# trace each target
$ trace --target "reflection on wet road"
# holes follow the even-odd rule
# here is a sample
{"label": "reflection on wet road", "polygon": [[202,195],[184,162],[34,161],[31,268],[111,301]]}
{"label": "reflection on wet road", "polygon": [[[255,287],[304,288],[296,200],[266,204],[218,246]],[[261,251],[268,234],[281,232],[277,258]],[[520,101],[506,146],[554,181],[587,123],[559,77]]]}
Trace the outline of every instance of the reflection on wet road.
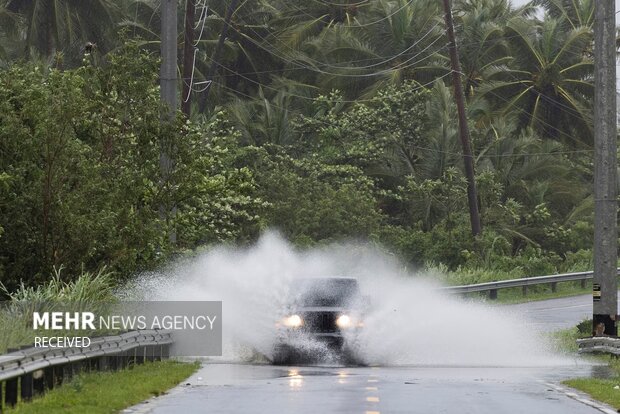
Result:
{"label": "reflection on wet road", "polygon": [[593,367],[535,368],[462,368],[379,367],[357,368],[319,367],[298,367],[282,368],[270,366],[223,364],[206,364],[200,371],[188,380],[187,384],[172,391],[169,395],[135,408],[133,412],[146,412],[155,414],[174,413],[362,413],[525,413],[566,414],[597,413],[598,411],[570,398],[547,384],[572,376],[589,374]]}

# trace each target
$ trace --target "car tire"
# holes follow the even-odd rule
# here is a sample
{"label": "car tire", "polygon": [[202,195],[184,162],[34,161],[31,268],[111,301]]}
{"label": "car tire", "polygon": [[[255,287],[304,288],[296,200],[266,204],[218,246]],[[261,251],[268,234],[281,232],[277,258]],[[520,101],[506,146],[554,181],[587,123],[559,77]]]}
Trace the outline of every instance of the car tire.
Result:
{"label": "car tire", "polygon": [[284,346],[277,346],[272,357],[272,364],[277,365],[291,365],[293,358],[291,350]]}

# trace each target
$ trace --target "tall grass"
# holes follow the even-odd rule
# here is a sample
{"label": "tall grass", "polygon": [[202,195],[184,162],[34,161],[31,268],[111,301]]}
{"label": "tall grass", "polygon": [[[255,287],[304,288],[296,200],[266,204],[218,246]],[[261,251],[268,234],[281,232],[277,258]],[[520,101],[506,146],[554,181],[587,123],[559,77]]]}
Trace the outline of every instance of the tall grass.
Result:
{"label": "tall grass", "polygon": [[[95,273],[84,272],[72,281],[66,282],[61,278],[62,268],[55,270],[51,279],[45,284],[34,287],[25,286],[23,282],[17,290],[10,292],[0,282],[0,292],[9,299],[0,306],[0,353],[6,352],[8,348],[13,348],[25,345],[31,345],[34,340],[32,326],[32,312],[37,311],[52,311],[67,304],[71,304],[72,309],[82,309],[95,310],[107,303],[115,302],[113,273],[104,268]],[[50,336],[48,332],[41,336]]]}

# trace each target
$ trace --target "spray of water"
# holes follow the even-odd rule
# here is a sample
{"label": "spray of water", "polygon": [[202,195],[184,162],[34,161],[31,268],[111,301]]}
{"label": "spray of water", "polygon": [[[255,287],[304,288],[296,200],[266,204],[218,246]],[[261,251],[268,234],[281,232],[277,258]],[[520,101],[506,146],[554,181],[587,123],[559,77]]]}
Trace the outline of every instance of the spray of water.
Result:
{"label": "spray of water", "polygon": [[[359,341],[360,359],[372,364],[393,365],[474,366],[542,366],[565,364],[567,360],[553,355],[543,336],[537,332],[519,315],[511,314],[499,307],[454,297],[440,292],[431,275],[408,274],[395,258],[368,246],[356,244],[343,244],[302,251],[297,250],[276,234],[267,232],[253,247],[246,249],[223,247],[213,249],[192,260],[177,264],[156,274],[145,275],[135,282],[134,294],[150,300],[219,300],[223,301],[224,359],[251,362],[257,355],[272,356],[277,335],[275,323],[282,315],[289,301],[297,279],[330,276],[352,276],[359,280],[362,293],[369,296],[371,303]],[[299,346],[320,349],[319,345],[304,337],[299,339]]]}

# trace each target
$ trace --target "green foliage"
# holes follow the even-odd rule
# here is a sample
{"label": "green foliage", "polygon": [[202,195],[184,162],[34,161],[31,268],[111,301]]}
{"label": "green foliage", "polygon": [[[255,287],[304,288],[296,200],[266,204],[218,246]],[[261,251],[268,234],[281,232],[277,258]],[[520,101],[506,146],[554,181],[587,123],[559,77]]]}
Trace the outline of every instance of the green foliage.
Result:
{"label": "green foliage", "polygon": [[[0,2],[0,58],[5,69],[0,72],[0,276],[9,289],[45,281],[54,269],[64,265],[66,278],[104,266],[122,276],[158,265],[175,253],[212,243],[251,243],[263,229],[273,227],[298,244],[309,245],[345,238],[371,239],[399,253],[408,264],[445,266],[448,270],[504,272],[507,276],[543,274],[588,264],[593,232],[591,183],[592,1],[539,0],[516,9],[507,0],[457,0],[454,5],[484,233],[474,240],[470,230],[460,144],[440,6],[435,0],[379,0],[363,4],[349,0],[337,5],[314,1],[292,5],[289,0],[240,1],[218,63],[210,60],[223,25],[226,3],[213,2],[206,24],[196,29],[199,40],[194,81],[202,81],[212,64],[215,72],[206,114],[161,124],[157,61],[146,50],[159,50],[159,8],[151,0],[96,1],[97,22],[81,2],[8,1]],[[171,174],[161,174],[160,154],[165,153],[174,161]],[[98,44],[95,53],[84,55],[79,48],[86,39]],[[120,43],[111,35],[119,26],[126,27]],[[5,65],[20,58],[41,63]],[[52,70],[47,68],[54,54],[61,51]],[[532,6],[542,6],[547,13],[541,17]],[[128,35],[138,38],[126,44]]]}
{"label": "green foliage", "polygon": [[84,45],[88,42],[95,42],[102,51],[110,50],[110,41],[115,21],[119,17],[117,5],[113,0],[97,0],[86,2],[79,0],[68,0],[60,2],[51,2],[43,0],[3,0],[2,6],[19,17],[20,29],[12,33],[11,40],[23,48],[22,56],[28,59],[50,59],[57,53],[65,56],[70,60],[79,62],[79,57],[83,52]]}
{"label": "green foliage", "polygon": [[[219,124],[217,119],[201,128],[195,125],[186,125],[182,119],[170,124],[162,124],[157,79],[157,61],[130,42],[108,58],[108,64],[98,69],[89,65],[70,71],[48,70],[29,65],[16,65],[0,74],[0,168],[1,176],[0,228],[5,229],[0,241],[0,268],[2,279],[9,288],[13,288],[25,277],[31,283],[42,282],[54,267],[64,266],[69,277],[80,269],[94,270],[105,264],[122,275],[157,264],[172,250],[168,235],[175,230],[181,247],[192,248],[199,243],[249,238],[258,226],[262,201],[255,199],[252,173],[246,169],[233,169],[228,151],[234,151],[234,141],[222,140],[223,132],[211,132]],[[167,152],[175,162],[174,172],[166,177],[160,173],[160,153]],[[170,213],[176,205],[177,214],[160,214],[160,208]]]}
{"label": "green foliage", "polygon": [[376,206],[376,202],[373,192],[373,183],[359,168],[352,166],[337,166],[323,164],[313,159],[295,159],[276,147],[247,147],[238,161],[243,163],[256,172],[256,180],[260,199],[270,200],[265,217],[270,226],[278,229],[293,241],[303,244],[347,238],[366,239],[379,228],[382,217]]}
{"label": "green foliage", "polygon": [[[105,309],[106,303],[110,303],[116,300],[114,292],[115,280],[113,273],[104,268],[95,273],[82,272],[73,280],[68,282],[64,281],[62,275],[62,269],[55,269],[52,275],[47,282],[36,286],[28,286],[24,280],[16,289],[10,291],[0,282],[0,297],[7,299],[0,308],[0,330],[3,334],[0,338],[0,353],[8,349],[31,344],[33,339],[32,322],[32,312],[53,311],[66,304],[71,304],[73,309],[80,309],[95,312]],[[72,332],[79,336],[80,332]]]}
{"label": "green foliage", "polygon": [[[620,385],[620,376],[616,376],[609,379],[587,378],[581,378],[568,380],[563,382],[566,385],[588,394],[594,399],[610,405],[616,409],[620,409],[620,394],[616,387]],[[612,364],[617,365],[617,363],[612,362]]]}
{"label": "green foliage", "polygon": [[192,249],[199,245],[221,242],[233,241],[246,242],[255,239],[264,225],[264,215],[271,204],[263,200],[255,178],[257,172],[245,166],[235,165],[238,154],[241,150],[238,145],[239,133],[224,117],[224,112],[219,112],[208,122],[200,125],[188,123],[183,127],[182,139],[186,145],[178,147],[176,170],[172,179],[177,184],[176,197],[178,211],[175,223],[178,234],[178,248]]}

